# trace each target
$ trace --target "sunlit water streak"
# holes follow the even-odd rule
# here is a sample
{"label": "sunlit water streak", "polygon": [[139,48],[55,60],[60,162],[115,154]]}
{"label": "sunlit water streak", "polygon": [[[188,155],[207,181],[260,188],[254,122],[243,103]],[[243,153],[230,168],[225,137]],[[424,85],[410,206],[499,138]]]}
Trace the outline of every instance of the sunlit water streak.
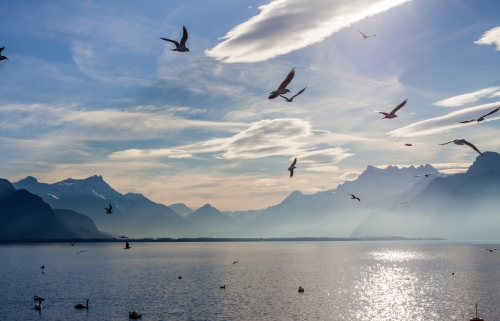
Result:
{"label": "sunlit water streak", "polygon": [[[268,243],[132,243],[132,250],[123,250],[123,244],[111,243],[78,244],[4,245],[0,246],[0,320],[127,320],[128,311],[135,309],[143,313],[143,320],[395,320],[468,320],[472,315],[474,303],[478,301],[480,314],[486,321],[500,320],[500,254],[480,250],[485,245],[414,242],[272,242]],[[34,308],[33,298],[35,294],[47,298],[40,314]],[[90,299],[89,310],[75,310],[73,306],[84,301]],[[296,292],[300,284],[306,289],[304,295]],[[44,264],[46,268],[43,275],[39,267]],[[82,248],[90,251],[75,255]],[[226,283],[225,291],[218,288]]]}

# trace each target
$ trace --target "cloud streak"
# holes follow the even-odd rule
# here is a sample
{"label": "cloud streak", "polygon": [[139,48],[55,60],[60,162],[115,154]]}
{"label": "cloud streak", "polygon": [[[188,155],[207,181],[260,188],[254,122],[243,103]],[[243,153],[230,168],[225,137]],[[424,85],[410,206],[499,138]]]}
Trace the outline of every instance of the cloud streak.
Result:
{"label": "cloud streak", "polygon": [[500,86],[493,86],[495,87],[490,87],[476,91],[456,96],[445,99],[434,103],[434,105],[445,107],[459,107],[469,103],[473,103],[482,98],[487,97],[491,98],[500,95]]}
{"label": "cloud streak", "polygon": [[259,7],[260,13],[234,28],[223,37],[224,41],[213,48],[204,52],[209,56],[227,63],[235,63],[240,62],[249,63],[267,60],[322,41],[327,37],[367,17],[389,10],[410,0],[311,0],[307,1],[297,0],[275,0],[266,5]]}
{"label": "cloud streak", "polygon": [[500,27],[496,27],[496,28],[491,29],[484,33],[482,37],[478,40],[474,42],[475,44],[482,45],[495,45],[497,46],[497,50],[500,50]]}

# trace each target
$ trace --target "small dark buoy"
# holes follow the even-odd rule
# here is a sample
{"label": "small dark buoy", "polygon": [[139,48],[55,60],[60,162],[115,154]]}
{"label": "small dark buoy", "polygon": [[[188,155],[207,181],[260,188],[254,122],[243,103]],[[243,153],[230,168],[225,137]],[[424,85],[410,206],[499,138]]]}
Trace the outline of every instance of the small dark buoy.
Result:
{"label": "small dark buoy", "polygon": [[178,276],[178,279],[182,279],[183,277],[182,276]]}
{"label": "small dark buoy", "polygon": [[455,275],[454,271],[452,274],[453,275]]}
{"label": "small dark buoy", "polygon": [[133,319],[137,319],[142,318],[142,315],[138,312],[134,310],[135,311],[130,311],[129,314],[129,318]]}
{"label": "small dark buoy", "polygon": [[477,315],[477,302],[475,305],[476,310],[476,314],[475,318],[471,318],[470,321],[485,321],[481,318],[478,318]]}
{"label": "small dark buoy", "polygon": [[304,288],[300,286],[299,287],[298,292],[300,293],[304,293]]}

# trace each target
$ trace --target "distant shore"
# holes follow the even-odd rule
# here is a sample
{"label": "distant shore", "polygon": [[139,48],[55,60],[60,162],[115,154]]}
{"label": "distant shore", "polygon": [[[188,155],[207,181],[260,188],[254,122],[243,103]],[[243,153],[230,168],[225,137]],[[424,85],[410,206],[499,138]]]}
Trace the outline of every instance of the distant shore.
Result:
{"label": "distant shore", "polygon": [[396,236],[389,237],[374,237],[352,238],[341,238],[319,237],[306,237],[284,238],[208,238],[204,237],[200,238],[153,238],[127,239],[116,238],[94,239],[83,239],[79,238],[73,239],[42,239],[38,240],[32,239],[6,240],[0,240],[0,244],[19,243],[56,243],[79,242],[79,243],[120,242],[130,241],[137,242],[292,242],[315,241],[398,241],[442,241],[447,240],[442,238],[408,238]]}

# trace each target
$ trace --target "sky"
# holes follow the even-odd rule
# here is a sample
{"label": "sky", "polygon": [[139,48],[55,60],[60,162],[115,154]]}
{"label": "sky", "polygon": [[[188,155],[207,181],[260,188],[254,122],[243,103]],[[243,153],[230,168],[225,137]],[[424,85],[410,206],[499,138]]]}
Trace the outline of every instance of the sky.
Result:
{"label": "sky", "polygon": [[[209,203],[221,210],[261,209],[278,203],[295,189],[307,194],[333,189],[341,182],[354,179],[369,165],[381,167],[429,164],[446,173],[464,172],[478,155],[466,146],[437,144],[464,138],[482,150],[500,152],[499,113],[489,116],[482,124],[457,122],[477,118],[500,106],[500,3],[493,1],[457,0],[355,0],[195,1],[35,1],[18,0],[0,2],[0,46],[6,46],[2,54],[9,59],[0,61],[0,176],[15,181],[30,175],[45,183],[99,175],[120,193],[138,192],[161,204],[184,203],[194,209]],[[297,72],[288,88],[294,93],[307,86],[306,91],[289,103],[279,97],[270,101],[267,94],[276,89],[293,67]],[[181,39],[183,24],[189,33],[186,53],[170,51],[174,45],[159,38]],[[398,113],[399,118],[387,119],[371,110],[388,112],[405,99],[409,101]],[[287,169],[294,157],[299,158],[294,178],[289,177]],[[378,36],[363,40],[355,29]]]}

